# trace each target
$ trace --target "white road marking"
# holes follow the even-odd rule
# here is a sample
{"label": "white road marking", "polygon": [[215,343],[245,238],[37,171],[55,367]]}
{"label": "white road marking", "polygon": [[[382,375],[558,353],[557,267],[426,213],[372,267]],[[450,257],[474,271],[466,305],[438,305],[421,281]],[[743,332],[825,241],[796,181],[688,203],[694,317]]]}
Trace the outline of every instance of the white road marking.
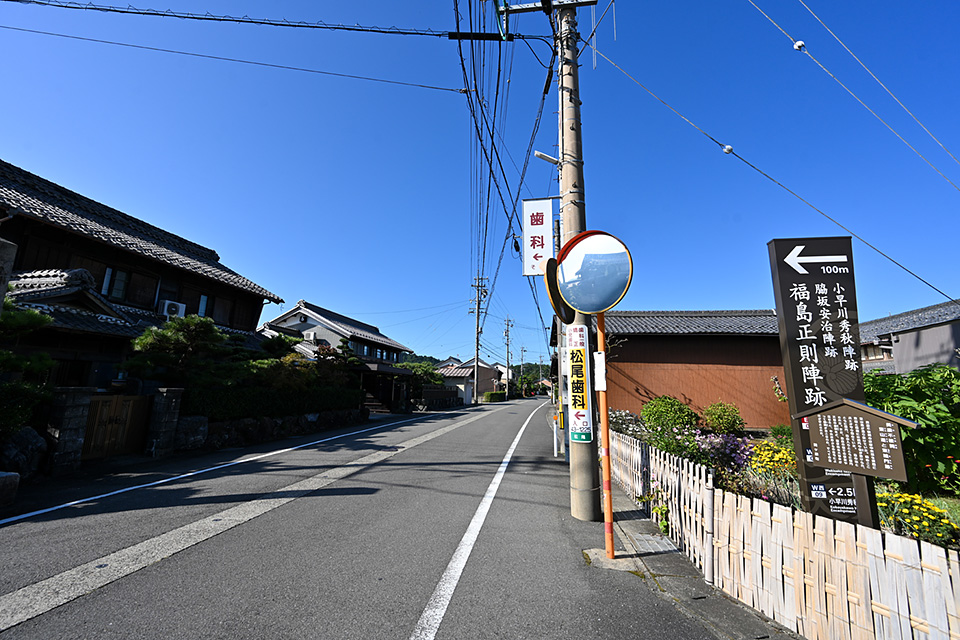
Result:
{"label": "white road marking", "polygon": [[[0,632],[92,592],[97,589],[286,504],[401,453],[510,406],[506,405],[473,416],[424,435],[400,443],[395,450],[375,452],[342,466],[327,471],[155,537],[84,564],[0,597]],[[250,458],[211,469],[221,468],[257,458]],[[310,445],[303,445],[283,451],[290,451]],[[195,475],[201,471],[184,475],[179,478]],[[344,435],[311,444],[329,441]]]}
{"label": "white road marking", "polygon": [[443,619],[463,571],[471,553],[513,454],[524,432],[534,415],[546,402],[536,408],[527,418],[508,450],[499,468],[482,499],[480,504],[421,616],[409,640],[433,640]]}

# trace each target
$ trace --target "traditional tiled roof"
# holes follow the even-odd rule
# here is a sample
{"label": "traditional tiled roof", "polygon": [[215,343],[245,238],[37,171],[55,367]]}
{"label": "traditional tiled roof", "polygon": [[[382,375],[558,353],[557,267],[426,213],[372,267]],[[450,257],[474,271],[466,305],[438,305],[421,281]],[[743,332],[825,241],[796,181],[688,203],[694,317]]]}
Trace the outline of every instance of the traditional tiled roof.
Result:
{"label": "traditional tiled roof", "polygon": [[[359,338],[377,344],[412,353],[412,350],[382,334],[377,327],[331,311],[299,299],[297,304],[298,308],[306,309],[326,323],[335,331],[341,333],[348,338]],[[288,311],[285,315],[290,315]]]}
{"label": "traditional tiled roof", "polygon": [[[54,321],[47,327],[64,330],[134,338],[140,336],[149,326],[160,326],[167,320],[166,316],[152,311],[113,303],[95,291],[93,277],[84,269],[69,270],[50,269],[38,271],[14,273],[10,282],[11,290],[7,295],[20,308],[33,309],[51,317]],[[243,336],[246,348],[257,349],[262,339],[254,332],[237,330],[217,324],[218,329],[228,334]],[[82,306],[94,306],[100,309],[89,309]]]}
{"label": "traditional tiled roof", "polygon": [[453,367],[446,367],[436,370],[439,374],[446,378],[468,378],[473,376],[474,371],[473,367],[451,366]]}
{"label": "traditional tiled roof", "polygon": [[85,237],[108,244],[180,269],[224,283],[254,294],[273,302],[282,303],[282,299],[221,264],[216,252],[78,194],[8,163],[0,160],[0,215],[25,216]]}
{"label": "traditional tiled roof", "polygon": [[605,326],[608,333],[618,335],[779,335],[777,316],[773,310],[717,311],[615,311],[605,312]]}
{"label": "traditional tiled roof", "polygon": [[32,309],[52,318],[49,328],[87,333],[133,338],[140,336],[146,328],[122,318],[69,306],[14,299],[18,307]]}
{"label": "traditional tiled roof", "polygon": [[960,320],[960,304],[952,302],[943,303],[866,322],[861,322],[859,326],[861,342],[866,343],[878,340],[880,336],[888,335]]}

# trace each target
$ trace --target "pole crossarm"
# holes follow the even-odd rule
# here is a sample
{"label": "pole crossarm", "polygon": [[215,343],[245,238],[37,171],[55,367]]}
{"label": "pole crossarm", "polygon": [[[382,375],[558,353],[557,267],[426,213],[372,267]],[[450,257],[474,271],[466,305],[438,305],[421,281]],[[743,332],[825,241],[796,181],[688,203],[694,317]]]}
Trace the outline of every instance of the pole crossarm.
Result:
{"label": "pole crossarm", "polygon": [[502,5],[497,7],[499,13],[521,13],[537,11],[545,11],[545,8],[550,6],[554,9],[574,8],[582,6],[598,5],[598,0],[554,0],[551,2],[541,2],[513,5]]}

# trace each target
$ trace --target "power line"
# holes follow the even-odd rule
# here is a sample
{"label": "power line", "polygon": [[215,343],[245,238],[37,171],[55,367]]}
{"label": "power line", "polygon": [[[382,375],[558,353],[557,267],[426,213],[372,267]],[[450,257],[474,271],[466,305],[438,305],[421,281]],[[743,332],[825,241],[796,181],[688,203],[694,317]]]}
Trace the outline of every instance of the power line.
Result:
{"label": "power line", "polygon": [[802,0],[798,0],[800,3],[837,41],[863,68],[903,109],[945,152],[949,154],[954,161],[960,164],[960,160],[951,152],[942,143],[892,92],[852,51],[820,18],[817,14],[812,11]]}
{"label": "power line", "polygon": [[457,301],[433,306],[402,310],[380,311],[352,311],[342,312],[346,315],[366,315],[389,314],[395,314],[413,312],[459,306],[470,301],[466,300]]}
{"label": "power line", "polygon": [[443,32],[426,29],[417,29],[337,24],[331,24],[320,21],[314,22],[296,21],[230,16],[226,15],[198,14],[168,10],[139,9],[131,6],[124,7],[75,2],[64,0],[0,0],[4,2],[8,2],[111,13],[171,18],[212,22],[224,22],[303,29],[330,30],[398,35],[449,38],[449,32]]}
{"label": "power line", "polygon": [[[65,38],[69,39],[173,54],[270,68],[361,80],[457,93],[465,93],[466,89],[458,89],[442,87],[348,74],[248,60],[155,47],[78,36],[23,28],[0,25],[0,29]],[[20,0],[0,0],[7,2]]]}
{"label": "power line", "polygon": [[652,96],[720,147],[727,155],[732,155],[748,166],[792,195],[803,203],[859,240],[883,257],[944,297],[949,301],[960,306],[960,301],[956,300],[873,245],[834,218],[830,216],[765,172],[738,154],[734,153],[732,146],[722,144],[673,108],[604,54],[588,43],[600,56]]}
{"label": "power line", "polygon": [[804,53],[827,74],[891,132],[954,188],[960,192],[960,187],[951,180],[918,150],[912,145],[879,115],[816,58],[811,54],[803,41],[796,40],[768,15],[764,12],[751,0],[746,0],[753,6],[788,38],[793,42],[794,49]]}

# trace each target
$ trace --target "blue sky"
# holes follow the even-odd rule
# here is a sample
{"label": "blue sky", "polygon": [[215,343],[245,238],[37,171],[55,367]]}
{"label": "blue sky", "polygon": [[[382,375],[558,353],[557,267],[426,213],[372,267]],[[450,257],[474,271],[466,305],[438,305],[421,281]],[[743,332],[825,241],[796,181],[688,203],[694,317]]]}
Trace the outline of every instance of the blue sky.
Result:
{"label": "blue sky", "polygon": [[[500,261],[508,219],[495,196],[488,199],[466,99],[459,93],[255,66],[0,29],[5,88],[0,105],[0,158],[219,252],[223,263],[285,299],[287,309],[301,298],[370,323],[422,355],[473,357],[474,317],[468,313],[478,266],[490,282],[501,264],[484,323],[482,358],[504,361],[504,319],[512,319],[512,359],[549,360],[541,322],[552,315],[540,280],[535,281],[540,313],[510,245]],[[957,298],[957,221],[960,166],[879,86],[798,0],[753,1],[947,177],[941,177],[746,0],[653,2],[620,1],[598,27],[597,49],[711,136],[946,293]],[[775,238],[847,235],[842,229],[711,141],[602,58],[587,51],[580,58],[587,224],[624,239],[634,255],[634,283],[618,310],[772,309],[774,302],[766,244]],[[0,2],[0,27],[11,27],[455,89],[464,85],[457,45],[443,38],[336,32],[125,15]],[[954,44],[960,4],[943,0],[909,3],[804,1],[951,152],[960,155],[960,51]],[[237,1],[137,0],[132,6],[202,14],[451,31],[456,28],[452,0],[264,3]],[[491,109],[498,46],[501,50],[498,137],[510,191],[514,194],[544,83],[549,49],[544,43],[487,45],[486,85]],[[859,241],[853,240],[860,318],[866,320],[942,302],[945,298]],[[531,198],[557,194],[554,166],[533,158],[520,197]],[[556,153],[556,85],[548,95],[535,149]],[[529,14],[511,22],[511,31],[533,35],[550,33],[545,15]],[[492,2],[473,2],[492,28]],[[591,9],[579,14],[581,34],[591,31]],[[281,313],[270,304],[262,321]],[[487,219],[485,246],[477,228]]]}

